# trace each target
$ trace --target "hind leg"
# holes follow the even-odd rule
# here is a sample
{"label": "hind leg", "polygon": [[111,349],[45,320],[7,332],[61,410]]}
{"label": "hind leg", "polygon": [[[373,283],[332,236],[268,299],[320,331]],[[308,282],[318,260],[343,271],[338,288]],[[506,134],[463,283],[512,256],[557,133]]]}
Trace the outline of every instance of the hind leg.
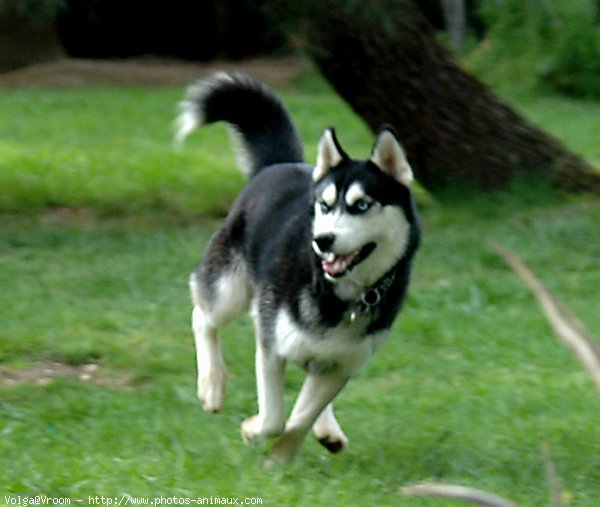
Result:
{"label": "hind leg", "polygon": [[333,410],[333,404],[329,403],[318,417],[313,426],[313,432],[318,441],[328,450],[333,453],[337,453],[346,447],[348,443],[348,439],[344,433],[335,417]]}
{"label": "hind leg", "polygon": [[221,351],[220,340],[217,332],[217,328],[210,323],[210,319],[200,306],[195,306],[192,315],[192,325],[194,333],[197,365],[197,396],[202,402],[204,411],[216,413],[222,409],[226,389],[227,373]]}
{"label": "hind leg", "polygon": [[234,268],[229,267],[212,280],[200,270],[192,274],[190,281],[190,285],[194,307],[192,314],[192,326],[195,340],[197,367],[197,396],[203,403],[203,410],[210,412],[217,412],[222,409],[226,390],[227,374],[222,354],[218,329],[244,311],[248,305],[249,293],[248,282],[245,270],[238,266]]}

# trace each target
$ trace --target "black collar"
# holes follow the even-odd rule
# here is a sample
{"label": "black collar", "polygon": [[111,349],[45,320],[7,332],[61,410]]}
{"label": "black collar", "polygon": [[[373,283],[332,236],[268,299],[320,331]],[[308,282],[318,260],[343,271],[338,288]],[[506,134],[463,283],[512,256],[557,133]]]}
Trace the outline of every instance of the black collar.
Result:
{"label": "black collar", "polygon": [[391,287],[396,277],[396,266],[395,266],[373,285],[362,293],[358,302],[354,306],[354,308],[351,313],[351,322],[355,321],[358,313],[363,314],[367,314],[376,308],[381,302]]}

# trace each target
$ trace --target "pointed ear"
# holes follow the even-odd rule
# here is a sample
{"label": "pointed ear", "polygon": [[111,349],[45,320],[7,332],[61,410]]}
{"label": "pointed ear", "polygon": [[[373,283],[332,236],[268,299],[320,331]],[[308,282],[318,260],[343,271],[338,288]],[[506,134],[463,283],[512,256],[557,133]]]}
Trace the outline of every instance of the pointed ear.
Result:
{"label": "pointed ear", "polygon": [[332,168],[339,164],[346,156],[346,155],[339,145],[333,128],[327,128],[323,134],[319,142],[316,166],[313,172],[313,181],[320,181],[329,171]]}
{"label": "pointed ear", "polygon": [[403,149],[400,144],[394,131],[389,128],[384,128],[379,134],[376,141],[371,158],[371,162],[378,166],[383,172],[391,176],[409,188],[414,178],[412,170],[407,160]]}

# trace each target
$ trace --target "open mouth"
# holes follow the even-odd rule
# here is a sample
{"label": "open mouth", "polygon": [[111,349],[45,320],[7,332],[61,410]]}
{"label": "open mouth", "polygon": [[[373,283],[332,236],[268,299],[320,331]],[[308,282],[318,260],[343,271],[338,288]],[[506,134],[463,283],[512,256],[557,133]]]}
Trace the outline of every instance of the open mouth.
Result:
{"label": "open mouth", "polygon": [[332,252],[327,253],[323,258],[321,263],[323,271],[332,278],[337,278],[348,274],[357,265],[366,259],[376,247],[376,243],[368,243],[360,249],[345,255],[336,254]]}

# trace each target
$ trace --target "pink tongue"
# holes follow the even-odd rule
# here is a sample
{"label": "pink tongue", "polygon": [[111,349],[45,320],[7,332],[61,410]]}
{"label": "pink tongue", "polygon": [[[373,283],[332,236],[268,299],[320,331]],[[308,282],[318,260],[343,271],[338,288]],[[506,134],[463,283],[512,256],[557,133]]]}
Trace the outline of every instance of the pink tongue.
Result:
{"label": "pink tongue", "polygon": [[335,276],[340,274],[344,272],[350,265],[358,253],[356,252],[350,254],[342,256],[338,254],[331,259],[322,260],[322,268],[325,272],[331,276]]}

